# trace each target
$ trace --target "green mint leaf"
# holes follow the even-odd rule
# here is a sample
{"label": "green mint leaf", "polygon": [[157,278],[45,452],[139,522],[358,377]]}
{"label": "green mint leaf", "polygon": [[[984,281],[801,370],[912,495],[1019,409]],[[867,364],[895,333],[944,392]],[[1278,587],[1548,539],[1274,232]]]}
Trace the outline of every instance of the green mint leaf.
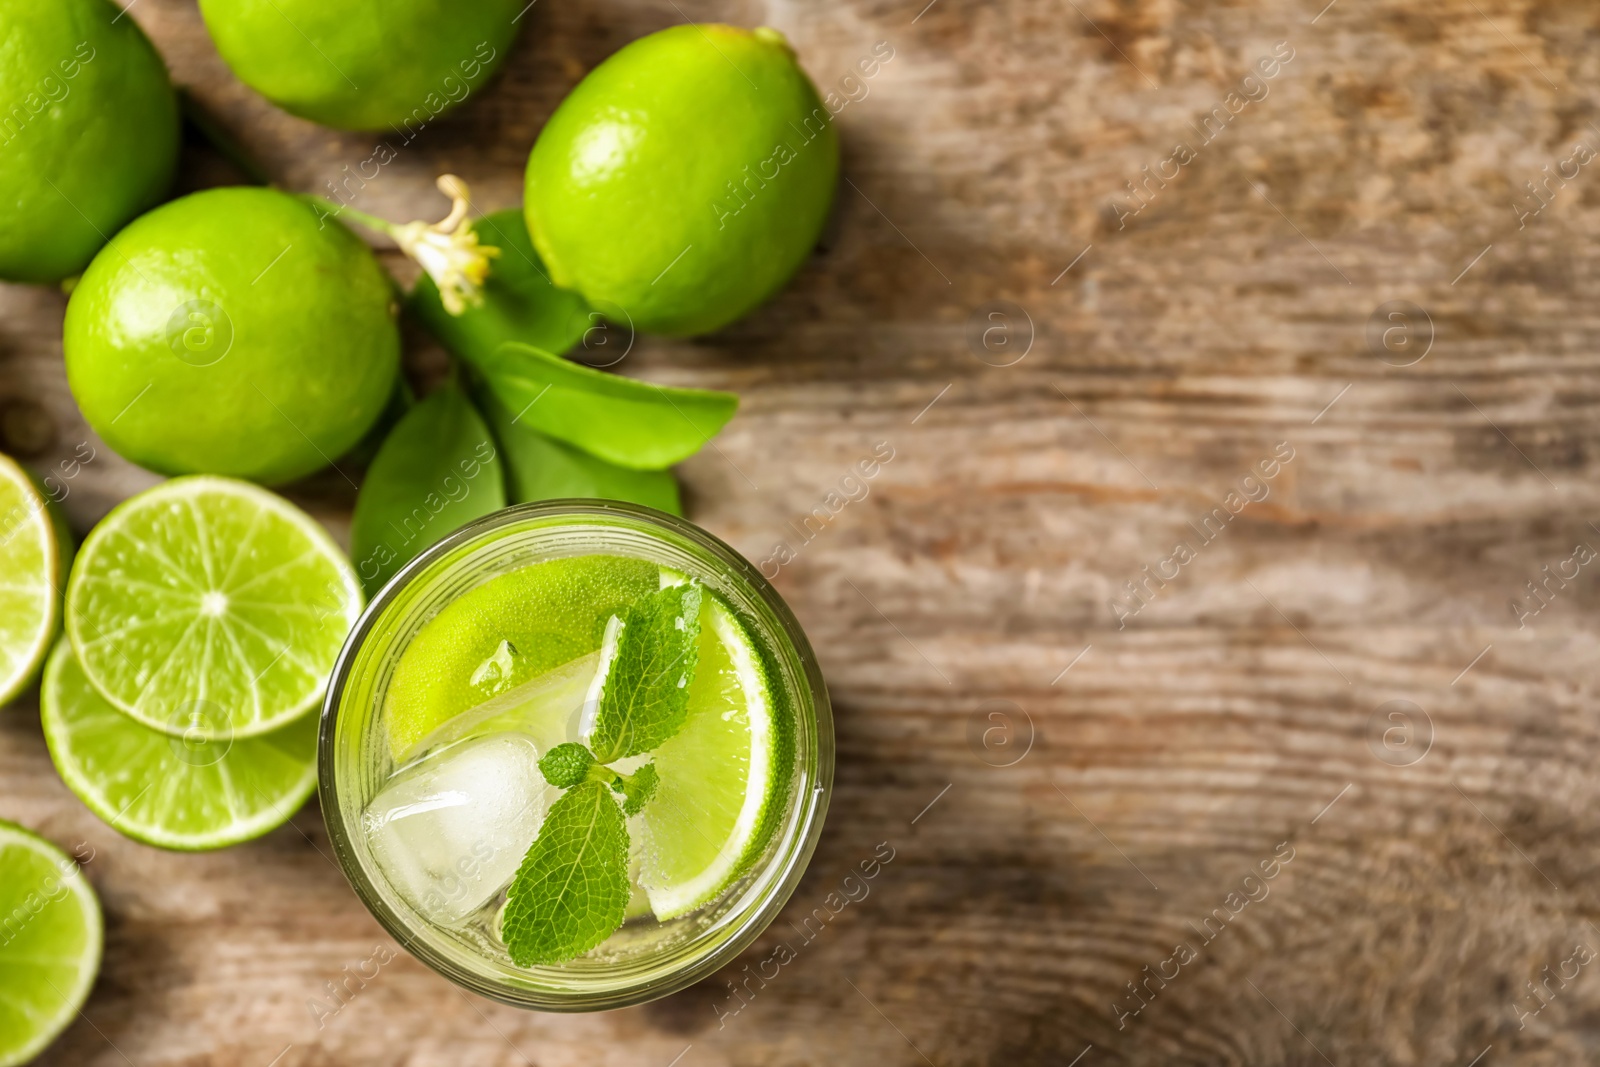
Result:
{"label": "green mint leaf", "polygon": [[500,345],[489,360],[478,363],[488,383],[505,406],[518,413],[517,422],[615,465],[636,470],[662,470],[691,456],[722,429],[737,411],[738,397],[726,392],[663,386],[574,363],[535,346],[511,342]]}
{"label": "green mint leaf", "polygon": [[688,690],[697,664],[699,624],[702,590],[697,583],[669,586],[635,603],[627,611],[616,639],[616,651],[604,675],[590,746],[598,762],[606,763],[652,750],[679,731],[687,715]]}
{"label": "green mint leaf", "polygon": [[600,945],[623,923],[631,891],[628,875],[629,840],[622,812],[606,785],[588,780],[567,791],[553,805],[509,888],[501,935],[514,962],[520,967],[566,962]]}
{"label": "green mint leaf", "polygon": [[654,763],[648,763],[641,767],[632,775],[619,775],[620,790],[625,798],[623,811],[626,816],[632,816],[638,813],[653,796],[659,781],[659,776]]}
{"label": "green mint leaf", "polygon": [[539,769],[548,783],[559,789],[571,789],[585,780],[595,760],[588,749],[580,743],[568,742],[557,746],[548,751],[538,762]]}

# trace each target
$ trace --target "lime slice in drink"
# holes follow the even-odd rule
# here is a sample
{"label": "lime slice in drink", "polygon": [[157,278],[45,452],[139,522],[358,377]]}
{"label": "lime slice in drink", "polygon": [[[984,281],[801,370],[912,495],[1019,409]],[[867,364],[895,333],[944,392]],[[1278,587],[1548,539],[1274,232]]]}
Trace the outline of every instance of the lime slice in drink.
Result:
{"label": "lime slice in drink", "polygon": [[17,825],[0,820],[0,1067],[13,1067],[31,1061],[74,1020],[94,982],[100,964],[104,925],[95,892],[74,861],[52,844]]}
{"label": "lime slice in drink", "polygon": [[[690,689],[688,717],[681,730],[652,753],[660,784],[643,810],[629,821],[630,834],[639,841],[640,879],[655,916],[664,921],[689,913],[714,899],[752,865],[770,837],[773,813],[786,772],[780,757],[788,738],[763,662],[747,630],[721,600],[709,592],[702,602],[698,665]],[[679,576],[663,573],[663,584],[672,584]]]}
{"label": "lime slice in drink", "polygon": [[453,717],[600,648],[607,620],[659,586],[657,566],[643,561],[598,554],[540,562],[499,576],[453,600],[419,630],[398,661],[388,688],[383,712],[392,752],[397,759],[412,751],[422,739]]}
{"label": "lime slice in drink", "polygon": [[398,757],[403,762],[447,747],[469,738],[504,732],[517,732],[532,739],[542,754],[570,739],[599,660],[599,653],[590,653],[518,685],[446,721]]}
{"label": "lime slice in drink", "polygon": [[65,570],[66,548],[45,500],[26,473],[13,460],[0,455],[0,704],[10,700],[35,677],[59,628],[61,619],[61,581]]}
{"label": "lime slice in drink", "polygon": [[313,712],[271,733],[240,739],[217,736],[207,741],[203,722],[195,733],[181,737],[144,727],[108,703],[89,683],[68,640],[60,641],[47,664],[41,689],[41,720],[50,754],[64,782],[96,815],[123,834],[152,846],[188,851],[222,848],[258,837],[281,825],[306,802],[315,785],[315,758],[318,717]]}
{"label": "lime slice in drink", "polygon": [[117,506],[88,536],[79,553],[67,587],[68,633],[88,681],[113,705],[142,724],[169,734],[240,739],[268,732],[295,721],[319,702],[336,656],[361,610],[362,596],[355,572],[334,542],[314,520],[282,498],[245,482],[210,475],[170,480]]}

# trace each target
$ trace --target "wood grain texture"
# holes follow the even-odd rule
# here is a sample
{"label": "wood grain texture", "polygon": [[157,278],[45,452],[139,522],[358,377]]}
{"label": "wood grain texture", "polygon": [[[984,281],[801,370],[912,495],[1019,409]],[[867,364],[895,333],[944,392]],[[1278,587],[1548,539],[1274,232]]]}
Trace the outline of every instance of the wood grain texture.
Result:
{"label": "wood grain texture", "polygon": [[[1596,842],[1600,603],[1590,566],[1520,628],[1509,602],[1582,543],[1600,547],[1599,172],[1586,167],[1531,221],[1513,207],[1580,142],[1599,149],[1600,10],[1551,0],[1231,0],[692,2],[543,0],[495,87],[462,112],[428,128],[361,192],[359,207],[399,218],[436,214],[435,173],[462,173],[490,209],[519,201],[523,159],[544,118],[586,70],[634,36],[689,18],[778,26],[826,90],[885,40],[895,56],[840,113],[846,177],[825,245],[778,300],[732,329],[692,343],[640,339],[623,369],[651,380],[740,391],[743,409],[716,445],[681,467],[690,516],[758,561],[791,546],[777,581],[816,645],[836,703],[839,761],[831,817],[808,876],[775,926],[724,974],[657,1004],[588,1018],[525,1014],[465,995],[401,954],[321,1023],[306,1003],[389,942],[334,869],[316,807],[260,842],[213,856],[174,856],[122,840],[82,809],[52,773],[31,702],[0,715],[0,814],[96,851],[87,868],[110,917],[105,971],[84,1015],[42,1062],[146,1067],[378,1065],[1305,1064],[1565,1064],[1600,1061],[1600,966],[1531,993],[1582,946],[1600,953]],[[325,131],[278,113],[229,77],[189,0],[142,0],[133,10],[176,72],[289,187],[314,191],[372,153],[373,138]],[[42,471],[86,437],[60,371],[58,294],[0,288],[0,426]],[[120,497],[153,481],[101,449],[65,502],[80,535]],[[883,841],[896,857],[812,942],[794,929]],[[1209,544],[1193,528],[1283,441],[1295,455]],[[1409,301],[1418,363],[1392,367],[1368,343],[1369,318],[1388,301]],[[1282,40],[1294,55],[1210,142],[1195,127]],[[895,458],[808,542],[803,520],[880,441]],[[1110,603],[1182,541],[1195,556],[1122,625]],[[329,471],[292,494],[342,535],[352,493]],[[1383,747],[1395,699],[1425,712],[1432,746]],[[1135,216],[1127,189],[1183,142],[1193,155]],[[742,1001],[729,992],[783,940],[798,957]],[[192,153],[189,186],[226,178],[217,161]],[[412,336],[412,369],[436,375],[442,356]],[[49,434],[30,430],[23,399],[49,414]],[[1020,732],[986,734],[998,709]]]}

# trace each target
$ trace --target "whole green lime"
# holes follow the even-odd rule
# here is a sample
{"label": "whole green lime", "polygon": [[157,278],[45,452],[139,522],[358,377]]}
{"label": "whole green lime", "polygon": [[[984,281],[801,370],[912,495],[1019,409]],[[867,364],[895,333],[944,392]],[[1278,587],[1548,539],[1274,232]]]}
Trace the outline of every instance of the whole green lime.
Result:
{"label": "whole green lime", "polygon": [[0,280],[51,283],[80,272],[112,233],[161,197],[172,179],[179,144],[179,120],[175,97],[163,62],[132,18],[108,0],[0,0]]}
{"label": "whole green lime", "polygon": [[682,25],[634,41],[594,69],[561,104],[541,133],[528,160],[524,205],[530,234],[556,285],[576,290],[609,316],[624,315],[640,330],[688,336],[720,328],[767,300],[786,282],[814,246],[828,213],[837,181],[839,148],[831,117],[782,35],[771,29],[746,30],[724,25]]}
{"label": "whole green lime", "polygon": [[399,347],[390,282],[369,249],[349,231],[288,194],[265,188],[220,188],[189,195],[146,214],[121,231],[92,262],[68,303],[63,339],[69,384],[88,423],[115,451],[136,463],[165,474],[217,473],[275,485],[318,470],[355,444],[382,412],[397,378]]}
{"label": "whole green lime", "polygon": [[483,85],[503,60],[515,36],[526,0],[199,0],[202,14],[219,52],[241,80],[287,111],[329,126],[357,130],[391,128],[407,139]]}

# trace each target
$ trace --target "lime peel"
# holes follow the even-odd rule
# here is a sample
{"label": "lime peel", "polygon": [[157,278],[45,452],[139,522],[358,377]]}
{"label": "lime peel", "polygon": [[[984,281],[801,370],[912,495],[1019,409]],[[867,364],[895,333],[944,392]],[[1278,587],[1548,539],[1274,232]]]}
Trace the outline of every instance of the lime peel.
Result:
{"label": "lime peel", "polygon": [[180,851],[197,851],[221,848],[257,838],[285,823],[304,803],[315,788],[317,716],[309,714],[275,732],[247,739],[210,741],[174,737],[139,724],[110,705],[90,685],[67,640],[63,639],[49,658],[41,690],[41,721],[50,755],[65,784],[97,816],[123,835],[150,845]]}
{"label": "lime peel", "polygon": [[[700,669],[692,691],[690,717],[678,734],[655,751],[654,758],[661,780],[655,796],[629,826],[644,842],[641,882],[658,920],[666,921],[694,911],[717,897],[749,869],[767,842],[768,812],[777,799],[778,751],[775,710],[767,674],[744,627],[717,597],[706,596],[703,609]],[[707,834],[706,816],[713,813],[708,801],[719,794],[738,803],[719,807],[718,813],[729,816],[726,831]],[[720,685],[744,704],[738,713],[730,712],[713,687]],[[735,778],[745,742],[748,746],[743,783]]]}
{"label": "lime peel", "polygon": [[36,676],[61,626],[61,585],[66,559],[64,539],[48,504],[26,472],[9,458],[0,454],[0,704],[10,700]]}
{"label": "lime peel", "polygon": [[43,838],[15,824],[0,819],[0,913],[8,917],[26,916],[19,925],[6,927],[0,941],[0,1055],[0,1067],[17,1067],[34,1059],[76,1018],[94,983],[100,966],[104,937],[101,907],[91,885],[73,859]]}
{"label": "lime peel", "polygon": [[320,703],[334,659],[362,609],[362,593],[354,570],[324,528],[289,502],[250,483],[214,476],[192,476],[169,481],[119,504],[85,539],[67,586],[67,632],[88,680],[111,704],[147,728],[174,735],[194,734],[197,714],[212,735],[237,739],[260,735],[288,725]]}

